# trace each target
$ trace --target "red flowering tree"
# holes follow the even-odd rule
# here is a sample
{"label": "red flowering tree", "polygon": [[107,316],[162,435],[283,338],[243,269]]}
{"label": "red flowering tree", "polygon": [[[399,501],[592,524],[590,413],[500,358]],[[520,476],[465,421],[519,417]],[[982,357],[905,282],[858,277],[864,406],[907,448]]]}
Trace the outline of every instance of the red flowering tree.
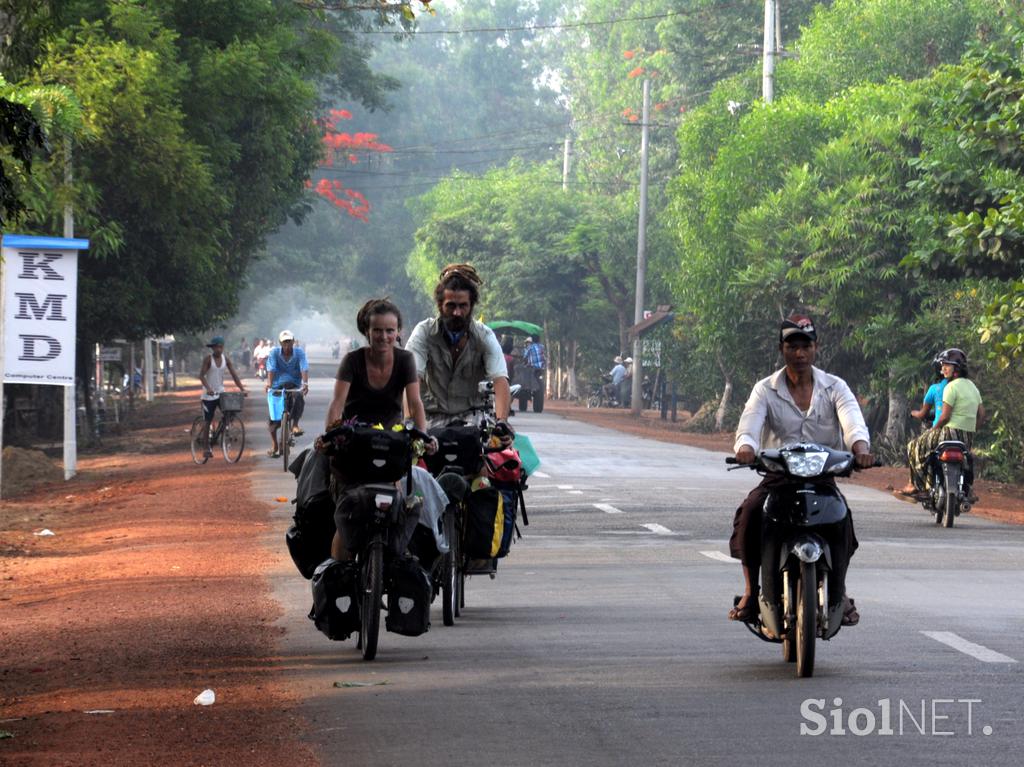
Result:
{"label": "red flowering tree", "polygon": [[[324,160],[323,167],[332,168],[342,158],[346,164],[355,165],[372,154],[388,153],[394,150],[388,145],[380,142],[377,134],[361,132],[351,133],[340,130],[338,126],[344,120],[351,120],[353,115],[350,111],[343,109],[331,109],[322,123],[324,130],[322,141],[324,148]],[[362,193],[346,187],[345,183],[337,179],[320,178],[314,185],[311,181],[309,186],[319,195],[336,207],[354,218],[365,222],[369,221],[370,203]]]}

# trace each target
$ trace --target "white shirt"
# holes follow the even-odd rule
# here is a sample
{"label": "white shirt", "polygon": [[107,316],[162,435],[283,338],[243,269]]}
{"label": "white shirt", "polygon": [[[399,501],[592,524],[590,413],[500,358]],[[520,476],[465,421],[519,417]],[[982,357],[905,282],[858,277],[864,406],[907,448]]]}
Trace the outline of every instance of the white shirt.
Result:
{"label": "white shirt", "polygon": [[744,446],[750,446],[755,452],[764,447],[776,447],[797,442],[810,442],[841,450],[851,450],[854,443],[862,441],[870,445],[869,433],[856,398],[844,380],[812,366],[814,382],[810,407],[806,413],[798,408],[787,386],[784,368],[755,384],[746,404],[737,428],[734,453]]}

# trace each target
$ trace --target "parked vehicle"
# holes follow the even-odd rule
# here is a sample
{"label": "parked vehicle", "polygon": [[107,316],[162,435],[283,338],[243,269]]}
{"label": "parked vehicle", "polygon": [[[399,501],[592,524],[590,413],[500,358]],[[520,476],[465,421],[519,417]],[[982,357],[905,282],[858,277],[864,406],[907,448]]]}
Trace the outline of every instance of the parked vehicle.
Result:
{"label": "parked vehicle", "polygon": [[[759,616],[745,623],[751,632],[762,640],[782,644],[784,660],[796,663],[797,677],[813,676],[816,639],[831,639],[839,631],[843,617],[843,595],[833,583],[833,570],[848,563],[835,560],[842,550],[835,547],[836,536],[843,533],[842,524],[849,514],[847,502],[830,478],[849,476],[855,467],[853,454],[810,443],[801,443],[762,451],[748,468],[786,478],[784,484],[771,490],[764,507],[762,541],[761,590],[758,600]],[[735,457],[727,457],[726,463],[737,464]]]}
{"label": "parked vehicle", "polygon": [[[546,381],[547,370],[532,368],[523,361],[517,364],[514,380],[509,382],[520,385],[514,397],[518,402],[520,412],[527,412],[530,402],[534,412],[541,413],[545,404]],[[542,327],[530,322],[515,320],[499,320],[485,323],[498,334],[507,334],[523,338],[530,337],[540,341],[544,332]]]}
{"label": "parked vehicle", "polygon": [[935,523],[951,529],[954,525],[955,517],[971,510],[973,497],[971,487],[973,483],[973,457],[968,447],[963,441],[949,440],[939,443],[927,459],[926,467],[931,479],[931,490],[921,502],[924,507],[935,515]]}

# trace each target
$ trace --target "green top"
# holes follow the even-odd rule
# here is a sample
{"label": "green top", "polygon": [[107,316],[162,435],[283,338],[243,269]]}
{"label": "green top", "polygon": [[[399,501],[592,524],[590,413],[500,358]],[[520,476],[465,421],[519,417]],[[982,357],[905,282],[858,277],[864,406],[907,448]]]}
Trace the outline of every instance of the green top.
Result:
{"label": "green top", "polygon": [[943,395],[944,406],[952,409],[952,416],[947,424],[949,428],[959,429],[970,432],[976,432],[977,415],[979,407],[983,402],[979,391],[971,379],[957,378],[950,381],[945,388]]}

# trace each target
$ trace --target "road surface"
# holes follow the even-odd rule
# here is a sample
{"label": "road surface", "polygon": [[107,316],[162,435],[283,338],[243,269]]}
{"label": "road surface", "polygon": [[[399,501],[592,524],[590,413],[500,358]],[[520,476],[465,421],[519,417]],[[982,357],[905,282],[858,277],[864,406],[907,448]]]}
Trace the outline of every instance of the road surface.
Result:
{"label": "road surface", "polygon": [[[436,603],[430,632],[415,639],[382,633],[377,661],[363,662],[352,641],[330,642],[305,618],[311,603],[309,585],[292,566],[282,542],[292,509],[281,504],[266,544],[278,554],[278,566],[269,576],[282,609],[281,667],[297,695],[324,764],[389,765],[707,765],[821,763],[825,760],[886,765],[1019,765],[1024,747],[1024,593],[1024,529],[965,516],[952,531],[935,526],[926,512],[873,490],[844,484],[861,542],[847,582],[862,614],[861,624],[818,646],[814,678],[796,679],[794,665],[782,662],[780,646],[760,641],[725,616],[741,583],[739,566],[726,555],[733,510],[757,478],[748,471],[726,472],[722,454],[634,437],[545,414],[516,415],[515,428],[530,435],[544,463],[525,496],[531,523],[495,578],[475,577],[467,585],[467,606],[455,627],[445,628]],[[292,496],[295,482],[268,458],[252,477],[257,497]],[[307,441],[323,422],[331,382],[315,380],[307,407]],[[269,445],[265,434],[254,428],[256,451]],[[343,682],[372,683],[364,687],[335,687]]]}

